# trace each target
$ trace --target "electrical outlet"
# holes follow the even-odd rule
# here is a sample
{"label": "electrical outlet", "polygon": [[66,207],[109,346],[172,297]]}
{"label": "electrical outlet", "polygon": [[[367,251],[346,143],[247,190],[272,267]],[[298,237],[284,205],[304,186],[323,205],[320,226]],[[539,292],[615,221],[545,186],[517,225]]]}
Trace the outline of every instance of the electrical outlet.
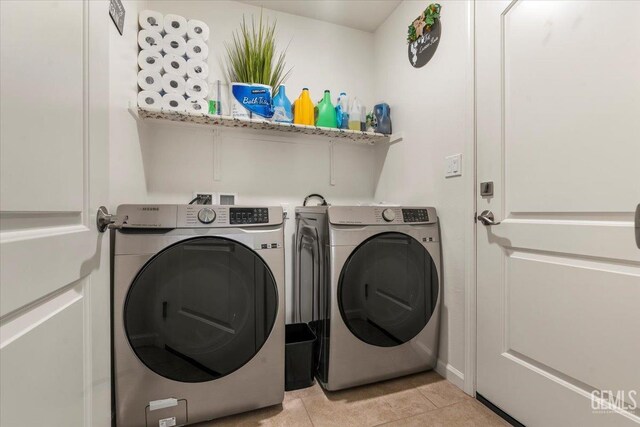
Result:
{"label": "electrical outlet", "polygon": [[207,205],[212,205],[216,203],[215,193],[211,192],[201,191],[194,191],[193,194],[193,199],[199,198],[197,199],[200,199],[193,203]]}
{"label": "electrical outlet", "polygon": [[445,158],[446,162],[445,177],[453,177],[462,175],[461,154],[457,154],[455,155],[449,156]]}
{"label": "electrical outlet", "polygon": [[289,211],[290,207],[289,203],[281,203],[281,206],[283,210],[283,215],[284,219],[288,219],[289,217]]}
{"label": "electrical outlet", "polygon": [[220,192],[219,195],[219,204],[222,205],[237,205],[238,203],[238,194],[234,193]]}

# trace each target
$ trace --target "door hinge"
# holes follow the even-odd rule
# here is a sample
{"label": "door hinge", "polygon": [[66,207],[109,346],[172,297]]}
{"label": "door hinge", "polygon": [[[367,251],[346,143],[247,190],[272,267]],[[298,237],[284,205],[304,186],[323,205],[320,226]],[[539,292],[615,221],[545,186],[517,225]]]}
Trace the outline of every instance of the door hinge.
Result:
{"label": "door hinge", "polygon": [[477,212],[478,211],[474,212],[473,217],[474,223],[477,223]]}

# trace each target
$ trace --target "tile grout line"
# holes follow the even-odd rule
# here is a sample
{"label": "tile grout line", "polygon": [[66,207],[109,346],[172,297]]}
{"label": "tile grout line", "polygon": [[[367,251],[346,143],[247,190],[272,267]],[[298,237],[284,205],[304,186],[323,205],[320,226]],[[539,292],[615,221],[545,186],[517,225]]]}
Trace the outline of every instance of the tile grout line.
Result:
{"label": "tile grout line", "polygon": [[[426,414],[437,410],[447,408],[451,406],[457,405],[471,398],[465,394],[463,399],[458,401],[441,406],[436,405],[420,388],[422,386],[415,386],[409,390],[416,390],[419,394],[422,397],[434,407],[433,409],[424,410],[418,413],[390,420],[377,424],[373,424],[367,427],[377,427]],[[303,407],[312,426],[319,427],[313,420],[307,407],[304,399],[308,397],[313,397],[313,395],[308,396],[303,396],[296,398],[302,401]],[[387,400],[383,398],[384,403],[391,407]],[[326,395],[322,389],[322,393]]]}
{"label": "tile grout line", "polygon": [[[426,413],[434,411],[440,408],[421,392],[418,387],[414,387],[408,390],[413,390],[417,391],[420,396],[425,399],[434,406],[434,408],[426,410],[410,415],[398,418],[394,420],[385,421],[379,424],[376,424],[370,427],[378,427],[383,426],[387,424],[404,420],[417,416],[426,414]],[[444,407],[449,406],[449,404]],[[458,403],[460,402],[455,402]]]}
{"label": "tile grout line", "polygon": [[443,408],[457,404],[469,399],[474,400],[475,400],[473,397],[469,396],[465,393],[463,399],[459,401],[451,403],[448,404],[440,407],[430,400],[426,394],[421,391],[418,387],[415,388],[428,400],[435,406],[436,406],[436,409]]}
{"label": "tile grout line", "polygon": [[389,425],[396,422],[424,415],[433,412],[454,406],[460,404],[464,402],[464,401],[465,400],[453,403],[440,407],[436,407],[436,408],[419,413],[395,420],[386,421],[386,422],[372,426],[373,427],[381,427],[385,425]]}
{"label": "tile grout line", "polygon": [[[438,409],[439,407],[434,402],[430,400],[426,394],[422,392],[419,387],[414,387],[414,389],[418,391],[418,393],[434,406],[434,409]],[[424,412],[429,412],[427,411],[426,411]]]}
{"label": "tile grout line", "polygon": [[438,405],[429,399],[427,395],[421,391],[419,387],[415,387],[416,390],[436,408],[434,409],[438,409],[439,407]]}
{"label": "tile grout line", "polygon": [[301,401],[306,414],[312,426],[315,427],[315,423],[313,421],[307,408],[303,398],[300,398]]}

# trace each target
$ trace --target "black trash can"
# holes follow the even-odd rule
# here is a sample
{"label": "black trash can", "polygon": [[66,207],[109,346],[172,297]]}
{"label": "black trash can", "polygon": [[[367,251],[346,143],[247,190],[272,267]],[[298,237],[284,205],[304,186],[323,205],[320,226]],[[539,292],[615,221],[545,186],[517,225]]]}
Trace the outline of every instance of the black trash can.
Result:
{"label": "black trash can", "polygon": [[316,337],[309,327],[306,323],[298,323],[286,325],[285,364],[285,390],[290,391],[308,387],[313,384],[314,376],[313,349]]}

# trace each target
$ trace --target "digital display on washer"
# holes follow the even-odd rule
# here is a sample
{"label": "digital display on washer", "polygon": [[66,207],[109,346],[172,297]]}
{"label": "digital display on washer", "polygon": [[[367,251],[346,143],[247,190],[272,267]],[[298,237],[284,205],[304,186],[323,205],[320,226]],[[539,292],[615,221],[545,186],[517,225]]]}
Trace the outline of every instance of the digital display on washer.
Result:
{"label": "digital display on washer", "polygon": [[427,209],[402,209],[403,218],[404,222],[428,222],[429,218]]}
{"label": "digital display on washer", "polygon": [[230,208],[230,224],[260,224],[269,222],[269,217],[268,208]]}

